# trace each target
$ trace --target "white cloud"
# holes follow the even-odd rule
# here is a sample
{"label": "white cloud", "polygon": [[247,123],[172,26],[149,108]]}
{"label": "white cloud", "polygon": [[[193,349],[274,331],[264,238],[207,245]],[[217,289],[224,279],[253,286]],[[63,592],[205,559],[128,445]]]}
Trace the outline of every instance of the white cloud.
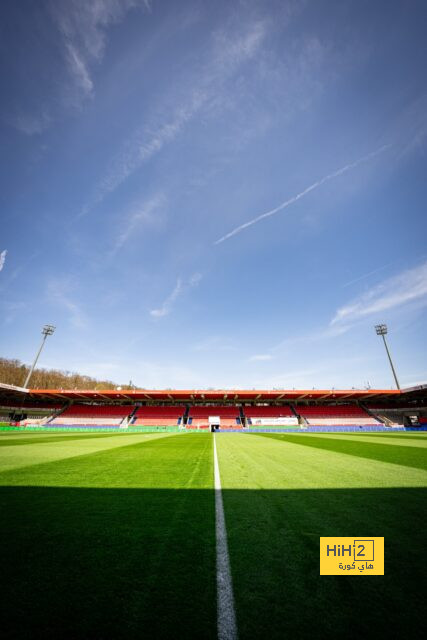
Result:
{"label": "white cloud", "polygon": [[195,93],[192,100],[184,107],[178,108],[169,121],[163,124],[153,131],[135,132],[132,141],[127,142],[124,149],[115,159],[106,177],[99,183],[91,200],[84,205],[78,217],[84,216],[95,206],[118,187],[144,163],[148,161],[151,157],[160,152],[165,145],[173,141],[190,119],[194,116],[205,101],[207,96],[201,93]]}
{"label": "white cloud", "polygon": [[53,94],[54,99],[50,101],[49,109],[45,103],[34,107],[31,113],[25,111],[29,101],[15,113],[4,118],[8,124],[22,133],[30,136],[39,134],[46,130],[58,116],[58,106],[66,110],[80,108],[84,100],[91,96],[94,90],[94,83],[91,75],[93,67],[100,64],[104,56],[109,26],[120,22],[130,10],[138,7],[151,11],[151,0],[54,0],[47,3],[49,11],[60,35],[60,51],[66,70],[60,77],[53,77],[50,86],[50,91],[44,91],[44,102]]}
{"label": "white cloud", "polygon": [[150,311],[150,315],[154,317],[161,317],[165,316],[169,314],[175,301],[179,297],[183,290],[183,285],[182,281],[179,277],[176,284],[172,292],[165,300],[162,305],[158,309],[154,309]]}
{"label": "white cloud", "polygon": [[164,146],[174,140],[184,127],[199,110],[207,99],[207,93],[195,91],[186,105],[179,107],[171,117],[169,121],[164,123],[153,131],[138,132],[134,134],[133,139],[126,144],[125,148],[113,162],[111,170],[98,186],[96,194],[92,201],[82,209],[81,215],[85,215],[93,206],[102,201],[107,194],[113,191],[129,177],[140,166],[162,150]]}
{"label": "white cloud", "polygon": [[6,259],[7,251],[7,250],[3,250],[0,254],[0,270],[1,272],[4,267]]}
{"label": "white cloud", "polygon": [[251,356],[248,360],[251,362],[271,361],[273,359],[273,355],[271,354],[256,354]]}
{"label": "white cloud", "polygon": [[46,108],[38,113],[31,114],[27,114],[20,112],[7,119],[8,123],[20,132],[30,136],[40,134],[50,126],[51,118]]}
{"label": "white cloud", "polygon": [[295,196],[285,201],[275,208],[257,216],[249,221],[237,227],[214,242],[213,244],[217,245],[240,233],[249,227],[256,224],[262,220],[274,215],[293,204],[311,192],[330,180],[335,178],[345,173],[350,170],[355,168],[362,163],[367,161],[389,148],[391,145],[384,145],[378,149],[339,169],[329,174],[311,185]]}
{"label": "white cloud", "polygon": [[287,365],[285,369],[278,367],[275,371],[273,367],[268,367],[266,375],[260,376],[260,368],[256,369],[256,373],[252,378],[257,388],[313,389],[350,388],[354,386],[360,388],[364,387],[365,376],[371,377],[370,369],[371,361],[370,357],[358,356],[354,357],[346,353],[340,356],[325,357],[304,351],[300,351],[287,359]]}
{"label": "white cloud", "polygon": [[190,277],[189,282],[189,286],[192,287],[197,286],[200,282],[202,278],[202,276],[201,274],[196,272]]}
{"label": "white cloud", "polygon": [[202,278],[201,273],[194,273],[187,282],[183,282],[181,278],[178,278],[176,285],[172,292],[165,300],[159,308],[150,311],[150,316],[157,318],[164,317],[170,313],[176,301],[185,291],[198,285]]}
{"label": "white cloud", "polygon": [[343,307],[339,308],[331,321],[331,326],[340,323],[354,322],[362,318],[375,314],[380,314],[386,311],[412,303],[416,303],[423,306],[427,304],[427,261],[418,266],[387,279],[378,285],[372,288]]}
{"label": "white cloud", "polygon": [[295,337],[287,338],[272,348],[273,351],[278,351],[299,345],[303,345],[311,343],[320,343],[328,340],[332,340],[346,333],[351,329],[351,325],[347,325],[341,326],[329,326],[325,328],[316,329],[307,333],[293,336]]}
{"label": "white cloud", "polygon": [[67,58],[69,67],[73,74],[76,82],[76,85],[81,88],[84,94],[90,94],[93,89],[93,85],[87,65],[83,58],[74,46],[70,43],[66,43]]}
{"label": "white cloud", "polygon": [[70,322],[77,328],[84,328],[87,324],[87,319],[79,304],[74,301],[70,296],[73,286],[70,280],[53,279],[49,281],[47,288],[47,294],[49,302],[66,310],[69,314]]}
{"label": "white cloud", "polygon": [[[36,250],[36,251],[22,259],[19,265],[10,271],[8,269],[7,277],[3,278],[0,287],[0,294],[2,294],[7,290],[13,289],[18,290],[14,284],[15,280],[21,276],[26,270],[29,264],[36,258],[40,255],[40,251]],[[3,253],[6,255],[8,250],[6,250],[0,254],[0,272],[4,265],[4,258]]]}
{"label": "white cloud", "polygon": [[107,28],[113,24],[120,22],[129,10],[138,7],[144,7],[149,10],[151,4],[146,0],[97,0],[89,2],[85,0],[68,0],[64,2],[55,2],[50,5],[53,17],[62,36],[65,57],[70,75],[74,80],[76,87],[85,98],[93,92],[93,83],[90,73],[90,66],[101,61],[104,55],[107,39]]}
{"label": "white cloud", "polygon": [[215,72],[228,73],[243,62],[253,57],[258,50],[266,34],[266,22],[260,20],[250,24],[246,30],[233,35],[227,30],[222,30],[214,35],[215,41]]}
{"label": "white cloud", "polygon": [[155,216],[166,201],[165,195],[160,193],[138,205],[133,206],[125,218],[120,217],[120,231],[115,237],[115,241],[113,249],[113,254],[119,251],[132,235],[137,232],[142,225],[154,222]]}
{"label": "white cloud", "polygon": [[425,91],[412,102],[407,105],[389,125],[387,136],[391,139],[395,140],[395,144],[399,151],[399,159],[403,159],[410,154],[424,151],[427,139],[427,92]]}
{"label": "white cloud", "polygon": [[256,21],[237,31],[225,30],[215,34],[210,60],[202,69],[198,69],[196,77],[183,77],[180,86],[188,86],[187,97],[183,100],[170,95],[166,101],[175,105],[174,109],[158,107],[157,112],[165,111],[167,115],[159,123],[158,118],[151,124],[145,124],[134,132],[112,163],[106,176],[98,185],[92,198],[82,209],[80,216],[85,215],[96,205],[119,186],[143,164],[160,152],[167,145],[173,142],[189,123],[204,107],[221,106],[220,94],[224,82],[232,76],[242,64],[254,57],[266,33],[266,23]]}

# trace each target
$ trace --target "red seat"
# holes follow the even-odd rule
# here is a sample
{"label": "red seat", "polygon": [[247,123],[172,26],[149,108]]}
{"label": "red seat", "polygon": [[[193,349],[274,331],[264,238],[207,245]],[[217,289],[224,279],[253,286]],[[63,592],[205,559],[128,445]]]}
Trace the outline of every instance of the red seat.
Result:
{"label": "red seat", "polygon": [[160,406],[142,406],[136,411],[134,425],[157,426],[173,426],[178,424],[178,420],[183,416],[186,407],[178,406],[170,406],[166,407]]}

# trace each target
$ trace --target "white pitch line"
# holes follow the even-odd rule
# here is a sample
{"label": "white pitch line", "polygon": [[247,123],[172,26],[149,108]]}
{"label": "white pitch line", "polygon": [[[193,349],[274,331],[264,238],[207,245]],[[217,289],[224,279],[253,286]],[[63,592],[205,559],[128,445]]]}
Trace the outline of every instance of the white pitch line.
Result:
{"label": "white pitch line", "polygon": [[216,561],[217,583],[217,628],[218,640],[237,640],[237,629],[232,582],[228,550],[227,537],[223,504],[221,484],[218,461],[215,436],[214,434],[214,475],[215,497],[216,529]]}

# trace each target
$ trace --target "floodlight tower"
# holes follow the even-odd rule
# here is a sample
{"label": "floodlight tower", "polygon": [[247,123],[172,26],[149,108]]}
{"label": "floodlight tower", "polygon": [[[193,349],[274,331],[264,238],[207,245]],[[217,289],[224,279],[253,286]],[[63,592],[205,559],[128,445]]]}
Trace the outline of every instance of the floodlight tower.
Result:
{"label": "floodlight tower", "polygon": [[380,324],[375,326],[376,334],[382,336],[387,354],[390,364],[395,381],[397,387],[400,391],[400,387],[396,373],[385,337],[388,331],[387,324]]}
{"label": "floodlight tower", "polygon": [[28,388],[28,385],[33,372],[38,360],[41,353],[46,340],[48,336],[54,333],[56,327],[52,325],[45,325],[42,330],[43,338],[39,349],[29,372],[24,383],[24,388]]}

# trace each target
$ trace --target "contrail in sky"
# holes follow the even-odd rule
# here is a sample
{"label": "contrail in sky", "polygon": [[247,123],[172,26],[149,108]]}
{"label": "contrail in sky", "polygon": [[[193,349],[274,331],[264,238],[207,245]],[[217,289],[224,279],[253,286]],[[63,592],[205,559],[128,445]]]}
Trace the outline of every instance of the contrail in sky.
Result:
{"label": "contrail in sky", "polygon": [[366,273],[356,278],[349,281],[342,285],[343,288],[347,287],[364,279],[381,271],[390,266],[395,262],[393,261]]}
{"label": "contrail in sky", "polygon": [[286,208],[330,180],[339,176],[378,155],[390,147],[392,145],[388,144],[383,146],[363,157],[341,168],[317,181],[295,196],[282,203],[275,208],[264,213],[237,227],[213,243],[215,246],[238,234],[247,228],[259,222],[264,219],[274,215],[280,211]]}

